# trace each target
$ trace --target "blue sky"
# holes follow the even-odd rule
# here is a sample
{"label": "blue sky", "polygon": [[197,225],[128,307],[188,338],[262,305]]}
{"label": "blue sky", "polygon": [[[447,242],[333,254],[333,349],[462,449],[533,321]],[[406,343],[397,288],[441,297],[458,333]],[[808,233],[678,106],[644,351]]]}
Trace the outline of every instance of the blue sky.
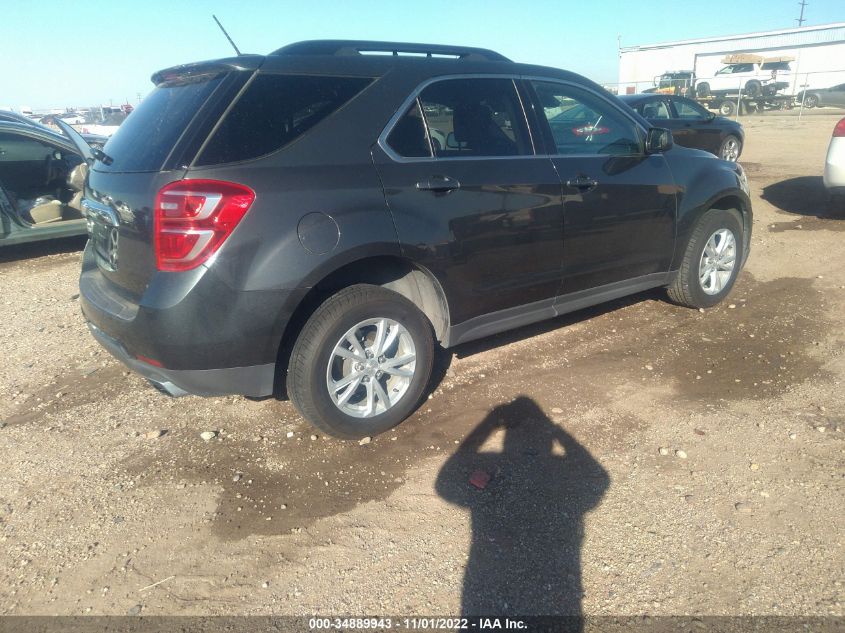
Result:
{"label": "blue sky", "polygon": [[[622,46],[793,27],[799,12],[798,0],[686,0],[680,3],[663,0],[426,0],[419,2],[372,0],[217,0],[182,2],[167,0],[88,2],[8,0],[0,13],[0,107],[28,105],[37,108],[134,101],[152,88],[149,77],[157,69],[181,63],[231,55],[230,46],[210,16],[216,14],[243,52],[266,53],[292,41],[317,38],[376,39],[471,45],[492,48],[517,61],[550,65],[576,71],[600,82],[614,82],[617,76],[617,36],[621,36]],[[807,25],[845,21],[845,0],[808,0],[805,16]]]}

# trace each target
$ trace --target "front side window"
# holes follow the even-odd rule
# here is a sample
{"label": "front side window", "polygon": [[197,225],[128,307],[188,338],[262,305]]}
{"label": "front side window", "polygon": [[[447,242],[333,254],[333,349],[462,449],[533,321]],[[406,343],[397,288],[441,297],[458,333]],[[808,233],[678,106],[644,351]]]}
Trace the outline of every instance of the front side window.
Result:
{"label": "front side window", "polygon": [[640,114],[645,118],[650,119],[668,119],[672,118],[668,107],[665,101],[661,100],[654,101],[650,101],[640,105],[637,109]]}
{"label": "front side window", "polygon": [[676,99],[674,102],[675,108],[680,119],[693,119],[697,120],[704,119],[709,117],[709,112],[696,103],[686,100]]}
{"label": "front side window", "polygon": [[533,86],[546,118],[557,153],[562,155],[583,154],[631,155],[641,153],[640,135],[635,124],[598,96],[573,86],[550,82],[532,81]]}
{"label": "front side window", "polygon": [[519,98],[512,80],[508,79],[449,79],[431,84],[422,91],[419,98],[432,147],[437,158],[462,157],[498,157],[531,155],[533,150]]}

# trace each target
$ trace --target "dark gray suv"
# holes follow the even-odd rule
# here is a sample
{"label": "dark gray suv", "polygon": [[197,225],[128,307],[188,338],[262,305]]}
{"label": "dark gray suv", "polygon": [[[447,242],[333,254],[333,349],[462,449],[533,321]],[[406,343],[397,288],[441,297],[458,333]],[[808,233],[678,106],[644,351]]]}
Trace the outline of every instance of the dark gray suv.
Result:
{"label": "dark gray suv", "polygon": [[286,391],[305,418],[335,437],[355,438],[383,432],[411,414],[427,390],[436,345],[447,347],[653,287],[666,286],[672,299],[690,307],[710,307],[726,296],[747,256],[753,216],[743,169],[697,150],[673,147],[670,132],[654,128],[590,80],[562,70],[514,63],[493,51],[459,47],[355,41],[314,41],[290,45],[266,56],[249,55],[170,68],[152,76],[156,87],[91,162],[84,200],[90,234],[80,280],[82,308],[94,336],[117,357],[168,394],[268,396]]}

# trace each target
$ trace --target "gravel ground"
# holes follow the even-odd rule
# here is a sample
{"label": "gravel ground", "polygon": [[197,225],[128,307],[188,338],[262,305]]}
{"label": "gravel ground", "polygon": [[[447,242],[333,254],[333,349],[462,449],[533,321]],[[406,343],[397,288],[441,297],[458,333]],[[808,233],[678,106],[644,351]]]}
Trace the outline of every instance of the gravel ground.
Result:
{"label": "gravel ground", "polygon": [[88,335],[79,311],[76,283],[82,242],[75,240],[10,249],[0,253],[4,358],[0,364],[0,614],[458,614],[462,609],[503,613],[762,615],[843,615],[843,469],[845,349],[845,214],[826,206],[820,175],[834,115],[759,116],[746,119],[747,145],[742,158],[753,188],[755,223],[751,260],[727,303],[702,313],[673,306],[655,291],[460,347],[439,357],[440,383],[430,400],[403,426],[362,446],[315,435],[287,402],[165,397],[114,361]]}

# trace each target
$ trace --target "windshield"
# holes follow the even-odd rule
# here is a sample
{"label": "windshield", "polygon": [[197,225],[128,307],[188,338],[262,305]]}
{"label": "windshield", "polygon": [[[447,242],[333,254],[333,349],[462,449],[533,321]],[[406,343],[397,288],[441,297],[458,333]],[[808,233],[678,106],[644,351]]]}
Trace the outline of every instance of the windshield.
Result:
{"label": "windshield", "polygon": [[106,166],[98,162],[97,169],[111,171],[158,171],[198,111],[221,82],[223,73],[176,79],[159,85],[123,122],[103,149],[114,160],[111,165]]}

